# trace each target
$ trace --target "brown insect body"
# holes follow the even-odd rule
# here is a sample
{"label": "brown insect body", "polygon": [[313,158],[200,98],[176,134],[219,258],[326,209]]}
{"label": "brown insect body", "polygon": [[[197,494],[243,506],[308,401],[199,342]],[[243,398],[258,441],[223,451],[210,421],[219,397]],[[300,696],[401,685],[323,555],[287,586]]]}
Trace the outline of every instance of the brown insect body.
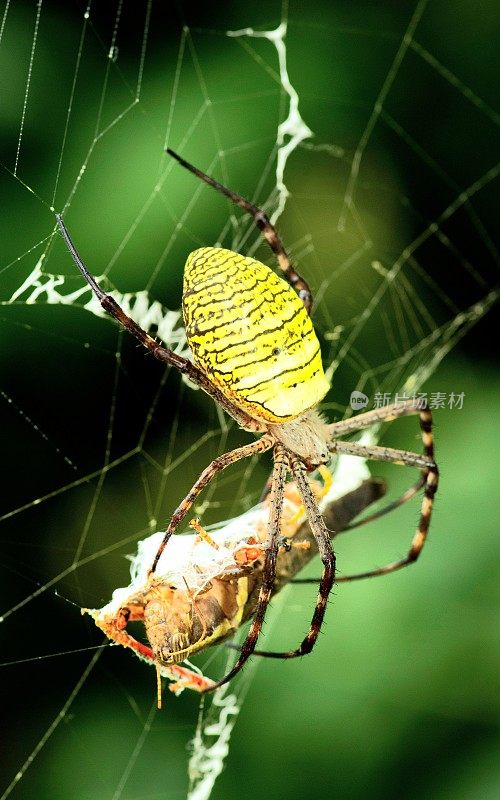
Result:
{"label": "brown insect body", "polygon": [[155,658],[164,664],[179,663],[196,652],[230,635],[240,625],[241,617],[238,596],[242,596],[237,580],[247,581],[247,578],[227,580],[215,578],[201,595],[195,596],[187,590],[166,587],[159,584],[145,594],[144,623],[147,637]]}
{"label": "brown insect body", "polygon": [[[195,653],[229,637],[254,614],[262,585],[266,529],[264,512],[259,523],[255,527],[255,534],[241,541],[232,553],[232,565],[225,564],[220,574],[214,574],[213,569],[201,564],[192,565],[199,576],[201,589],[194,591],[180,585],[176,586],[166,577],[150,576],[143,588],[124,596],[114,610],[107,606],[101,610],[86,610],[109,638],[135,651],[138,656],[160,668],[160,672],[177,682],[171,685],[173,691],[184,687],[205,692],[213,683],[178,664]],[[318,552],[317,542],[307,521],[302,523],[295,518],[300,507],[300,499],[294,484],[287,484],[286,504],[283,532],[287,538],[278,555],[274,595],[287,585]],[[342,497],[327,504],[324,513],[326,525],[337,534],[346,529],[353,518],[385,493],[384,481],[370,479]],[[141,643],[126,632],[127,623],[140,620],[144,624],[149,646]],[[314,483],[315,490],[319,493],[321,485]],[[214,560],[221,557],[214,548]]]}

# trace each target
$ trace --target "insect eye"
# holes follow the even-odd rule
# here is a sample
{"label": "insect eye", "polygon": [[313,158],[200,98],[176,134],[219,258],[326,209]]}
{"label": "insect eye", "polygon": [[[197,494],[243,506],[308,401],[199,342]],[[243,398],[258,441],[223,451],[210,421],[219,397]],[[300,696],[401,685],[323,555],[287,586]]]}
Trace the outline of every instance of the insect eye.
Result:
{"label": "insect eye", "polygon": [[277,356],[281,353],[281,349],[277,347],[275,347],[274,349],[273,347],[272,354],[273,356]]}

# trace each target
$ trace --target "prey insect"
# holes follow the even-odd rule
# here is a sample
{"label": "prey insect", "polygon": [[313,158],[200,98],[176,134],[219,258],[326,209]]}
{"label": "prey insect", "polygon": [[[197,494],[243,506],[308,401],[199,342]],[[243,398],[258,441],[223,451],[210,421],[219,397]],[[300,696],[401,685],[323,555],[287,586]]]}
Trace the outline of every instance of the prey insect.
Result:
{"label": "prey insect", "polygon": [[[276,256],[283,278],[255,259],[222,248],[202,247],[189,255],[184,269],[183,310],[187,340],[193,355],[192,362],[159,343],[127,315],[110,294],[105,294],[84,264],[60,216],[56,219],[74,262],[104,308],[158,360],[174,367],[211,396],[244,430],[259,435],[259,439],[217,457],[204,471],[174,512],[149,569],[154,574],[165,547],[201,492],[217,473],[240,460],[272,449],[274,460],[265,552],[263,558],[262,581],[248,634],[233,668],[219,681],[205,690],[210,691],[234,677],[254,651],[276,580],[285,484],[289,472],[297,485],[323,565],[318,594],[309,629],[298,647],[282,652],[259,652],[273,658],[294,658],[311,652],[318,638],[335,575],[336,562],[330,536],[308,479],[308,473],[328,463],[334,454],[346,454],[415,467],[421,471],[421,479],[400,498],[405,501],[424,488],[419,523],[406,556],[386,566],[360,574],[361,578],[385,574],[407,566],[418,558],[427,538],[439,472],[434,459],[431,410],[412,400],[376,409],[335,423],[327,423],[316,409],[329,388],[323,369],[319,344],[311,319],[312,295],[307,283],[293,267],[278,234],[263,211],[170,151],[181,165],[250,214]],[[419,416],[424,454],[343,440],[347,436],[376,424],[415,414]],[[164,648],[161,655],[165,664],[176,662],[176,650]]]}
{"label": "prey insect", "polygon": [[[176,537],[154,575],[148,574],[150,560],[163,534],[155,534],[140,543],[131,567],[132,579],[130,586],[114,591],[112,601],[101,609],[84,609],[109,639],[130,649],[140,658],[155,667],[157,672],[158,706],[161,707],[161,676],[170,679],[169,689],[175,693],[185,688],[198,692],[208,691],[215,685],[212,680],[179,663],[167,663],[163,653],[175,652],[177,662],[188,659],[194,654],[232,636],[254,613],[263,578],[263,568],[267,539],[267,518],[270,501],[269,495],[261,504],[206,535],[197,520],[190,526],[197,532]],[[273,596],[289,583],[318,552],[316,540],[303,512],[302,500],[295,484],[291,482],[286,484],[282,518],[282,538],[277,558],[277,571],[273,591]],[[335,536],[354,527],[352,520],[386,492],[382,480],[368,479],[335,500],[331,494],[324,495],[323,487],[316,481],[311,482],[312,491],[320,504],[324,520]],[[128,623],[139,622],[144,624],[148,645],[133,637],[127,630]],[[343,576],[340,580],[349,581],[352,576]]]}

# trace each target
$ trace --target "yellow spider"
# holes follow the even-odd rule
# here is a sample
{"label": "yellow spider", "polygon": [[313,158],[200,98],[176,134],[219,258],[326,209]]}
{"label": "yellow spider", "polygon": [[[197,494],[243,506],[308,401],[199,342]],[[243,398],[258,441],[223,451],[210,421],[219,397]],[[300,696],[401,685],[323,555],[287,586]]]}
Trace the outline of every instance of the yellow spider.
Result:
{"label": "yellow spider", "polygon": [[[126,314],[112,297],[105,294],[84,265],[59,214],[56,219],[74,262],[106,310],[160,361],[172,365],[212,397],[244,430],[260,435],[257,440],[217,457],[203,472],[173,514],[150,570],[153,575],[166,544],[201,492],[217,473],[238,460],[272,449],[274,457],[268,527],[262,581],[253,619],[236,663],[225,677],[205,690],[210,691],[227,682],[240,670],[252,653],[278,658],[293,658],[309,653],[315,645],[324,616],[328,597],[335,580],[335,557],[328,531],[306,474],[329,462],[333,454],[342,453],[417,467],[422,471],[422,478],[388,509],[412,497],[423,485],[424,491],[419,524],[406,557],[355,577],[382,575],[405,566],[418,558],[427,536],[439,472],[434,460],[431,411],[413,400],[387,406],[329,425],[316,410],[329,387],[323,371],[319,345],[310,317],[312,298],[308,285],[294,269],[272,224],[260,209],[168,150],[179,163],[253,216],[255,222],[277,257],[284,279],[256,260],[222,248],[204,247],[189,254],[184,271],[183,310],[187,339],[193,354],[192,362],[158,343]],[[287,472],[293,474],[324,566],[309,631],[296,649],[283,652],[262,652],[255,649],[276,578],[276,564],[281,538],[281,517]],[[369,426],[410,414],[419,414],[424,454],[377,446],[367,446],[338,439]],[[166,664],[176,662],[176,652],[163,647],[160,660]]]}

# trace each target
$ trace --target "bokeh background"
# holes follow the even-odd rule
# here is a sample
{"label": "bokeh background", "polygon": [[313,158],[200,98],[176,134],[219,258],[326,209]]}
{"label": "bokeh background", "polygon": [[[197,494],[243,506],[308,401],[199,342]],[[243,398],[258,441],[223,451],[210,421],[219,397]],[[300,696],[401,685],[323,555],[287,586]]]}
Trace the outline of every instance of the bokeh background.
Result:
{"label": "bokeh background", "polygon": [[[114,588],[128,583],[126,555],[154,523],[160,528],[202,468],[216,453],[248,440],[218,414],[212,403],[147,357],[112,324],[81,308],[82,301],[51,302],[55,295],[19,291],[43,254],[42,273],[62,276],[58,291],[65,296],[82,284],[54,228],[53,208],[64,211],[66,222],[89,267],[121,292],[144,291],[170,309],[179,308],[185,255],[197,246],[218,241],[273,262],[249,225],[224,202],[162,156],[166,143],[257,202],[275,204],[277,131],[290,109],[275,47],[267,38],[226,37],[225,30],[272,30],[286,20],[286,64],[303,119],[314,135],[296,148],[286,164],[285,180],[290,196],[279,222],[280,233],[318,296],[314,316],[327,365],[340,359],[325,407],[330,417],[344,415],[352,389],[395,393],[413,372],[436,365],[423,391],[464,394],[463,408],[445,408],[436,413],[436,439],[442,478],[428,545],[418,565],[386,578],[337,588],[322,638],[313,656],[291,663],[261,663],[236,690],[243,704],[213,797],[315,798],[327,793],[346,800],[413,798],[487,800],[498,797],[498,491],[497,462],[499,378],[495,313],[481,310],[498,280],[498,178],[498,12],[495,3],[336,2],[244,4],[131,4],[30,3],[17,0],[5,9],[0,35],[2,210],[0,226],[2,475],[0,582],[2,598],[2,798],[117,798],[121,800],[186,797],[188,751],[200,710],[196,696],[167,697],[162,713],[153,710],[155,688],[153,672],[118,647],[96,651],[103,639],[78,609],[107,603]],[[404,552],[418,517],[418,502],[338,541],[340,568],[344,574],[391,560]],[[257,499],[269,471],[268,461],[225,474],[206,496],[202,519],[208,524],[240,512]],[[275,648],[299,642],[311,614],[315,587],[289,587],[276,602],[265,631],[265,647]],[[419,448],[416,422],[406,419],[387,429],[383,441],[396,447]],[[375,112],[343,231],[338,226],[354,157]],[[376,464],[371,471],[386,478],[393,497],[412,481],[411,472]],[[198,657],[211,676],[221,673],[225,652]],[[411,246],[392,282],[386,273]],[[363,314],[382,287],[385,291],[364,321]],[[394,67],[406,30],[408,43]]]}

